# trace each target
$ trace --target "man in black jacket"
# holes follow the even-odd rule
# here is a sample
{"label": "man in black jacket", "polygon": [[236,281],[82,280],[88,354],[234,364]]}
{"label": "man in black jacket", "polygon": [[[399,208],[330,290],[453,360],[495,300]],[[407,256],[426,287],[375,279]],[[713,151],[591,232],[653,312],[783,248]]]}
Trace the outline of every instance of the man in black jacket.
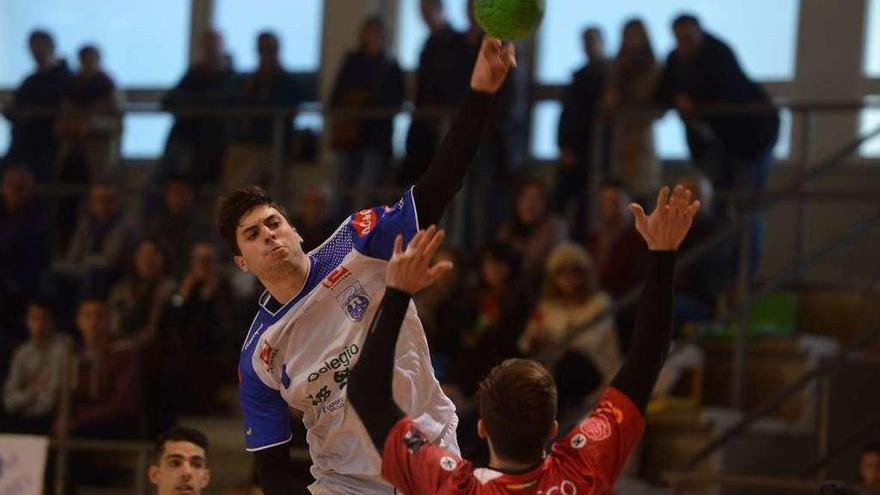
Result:
{"label": "man in black jacket", "polygon": [[[698,19],[691,15],[680,15],[672,24],[677,43],[676,48],[670,53],[658,88],[657,101],[665,107],[675,107],[686,125],[688,143],[694,163],[707,174],[716,189],[726,192],[737,189],[742,193],[758,193],[765,190],[768,172],[773,160],[773,149],[778,138],[779,116],[768,95],[761,86],[748,78],[730,47],[719,39],[702,30]],[[752,245],[751,254],[752,270],[756,271],[760,253],[762,226],[760,220],[752,224]],[[716,214],[729,214],[733,203],[719,200],[716,204]],[[734,204],[740,212],[749,206],[745,200]],[[736,108],[743,106],[766,107],[746,112]]]}

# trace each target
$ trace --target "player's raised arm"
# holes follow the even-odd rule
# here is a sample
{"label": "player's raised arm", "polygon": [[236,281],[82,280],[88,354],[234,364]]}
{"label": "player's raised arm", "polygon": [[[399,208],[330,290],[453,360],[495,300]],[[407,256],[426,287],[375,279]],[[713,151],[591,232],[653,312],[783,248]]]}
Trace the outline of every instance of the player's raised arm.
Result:
{"label": "player's raised arm", "polygon": [[643,414],[660,371],[668,353],[672,335],[673,277],[676,251],[690,229],[694,217],[700,206],[699,201],[691,201],[690,191],[678,184],[672,191],[667,187],[662,188],[658,195],[656,209],[647,216],[640,206],[631,203],[630,208],[635,218],[636,228],[647,243],[650,253],[644,286],[637,312],[632,344],[621,368],[611,382],[611,386],[624,393]]}
{"label": "player's raised arm", "polygon": [[475,64],[470,83],[470,88],[434,158],[429,166],[413,187],[413,195],[419,211],[419,218],[421,225],[430,225],[439,222],[447,205],[461,187],[463,179],[482,139],[493,97],[503,83],[510,68],[516,66],[514,46],[485,35]]}
{"label": "player's raised arm", "polygon": [[403,250],[403,236],[396,237],[393,254],[387,266],[385,294],[373,319],[358,362],[352,370],[347,390],[349,402],[356,410],[378,451],[382,453],[385,440],[392,428],[404,415],[393,399],[392,389],[395,349],[401,327],[411,296],[434,282],[442,273],[451,269],[453,265],[449,261],[430,266],[431,261],[444,236],[444,232],[431,225],[427,230],[420,230]]}

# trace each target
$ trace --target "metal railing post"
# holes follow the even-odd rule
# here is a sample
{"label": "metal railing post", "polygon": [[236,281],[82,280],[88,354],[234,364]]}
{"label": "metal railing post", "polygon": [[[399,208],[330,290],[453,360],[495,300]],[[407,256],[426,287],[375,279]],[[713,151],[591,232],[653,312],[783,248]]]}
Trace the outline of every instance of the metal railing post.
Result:
{"label": "metal railing post", "polygon": [[62,378],[57,417],[59,421],[64,427],[57,431],[57,443],[54,467],[55,471],[54,484],[53,491],[55,495],[64,495],[67,475],[67,458],[68,452],[67,443],[69,436],[68,428],[70,415],[70,405],[73,380],[78,379],[78,373],[74,372],[75,361],[70,353],[67,353],[65,367],[67,371]]}
{"label": "metal railing post", "polygon": [[804,196],[807,167],[811,158],[813,149],[812,140],[815,121],[815,113],[811,110],[803,111],[800,139],[800,155],[796,162],[795,179],[797,184],[796,193],[796,205],[794,227],[794,233],[793,258],[797,265],[796,279],[799,283],[805,276],[804,260],[805,252],[807,215],[806,210],[806,202]]}
{"label": "metal railing post", "polygon": [[[735,324],[735,338],[731,369],[732,371],[731,406],[736,409],[743,409],[745,405],[745,392],[747,377],[749,320],[749,311],[744,311]],[[740,231],[738,247],[738,269],[736,291],[739,304],[745,303],[750,297],[751,271],[751,224],[754,220],[744,216],[740,220]]]}
{"label": "metal railing post", "polygon": [[[818,403],[816,429],[817,451],[819,458],[827,458],[830,447],[831,385],[831,378],[824,366],[820,365],[823,369],[822,375],[818,382],[817,399]],[[817,479],[823,482],[826,478],[827,472],[827,466],[823,466],[817,473]]]}
{"label": "metal railing post", "polygon": [[273,196],[283,203],[285,200],[282,195],[285,190],[284,183],[284,173],[283,168],[285,143],[284,142],[285,120],[286,110],[275,110],[273,114],[272,143],[271,158],[271,181],[270,190]]}

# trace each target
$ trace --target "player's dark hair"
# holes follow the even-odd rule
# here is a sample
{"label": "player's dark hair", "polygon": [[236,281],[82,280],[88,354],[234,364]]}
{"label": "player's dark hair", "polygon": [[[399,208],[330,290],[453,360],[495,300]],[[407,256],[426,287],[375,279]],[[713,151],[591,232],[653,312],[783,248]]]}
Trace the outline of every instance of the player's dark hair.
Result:
{"label": "player's dark hair", "polygon": [[477,396],[480,416],[485,426],[497,455],[507,461],[526,463],[538,462],[542,457],[557,411],[557,389],[552,375],[540,364],[532,360],[520,359],[509,359],[492,369],[479,385]]}
{"label": "player's dark hair", "polygon": [[159,435],[154,444],[153,451],[154,462],[158,464],[164,451],[166,442],[177,441],[183,441],[192,443],[202,448],[207,455],[209,444],[207,437],[200,431],[196,429],[174,426]]}
{"label": "player's dark hair", "polygon": [[695,15],[688,13],[682,13],[676,17],[673,21],[672,25],[673,29],[687,25],[691,25],[699,28],[701,27],[699,19]]}
{"label": "player's dark hair", "polygon": [[220,236],[226,243],[231,252],[236,255],[241,255],[236,238],[236,231],[242,217],[254,209],[261,206],[268,206],[275,209],[289,222],[286,210],[272,199],[265,190],[257,186],[249,186],[232,191],[222,196],[218,202],[216,213],[216,223]]}

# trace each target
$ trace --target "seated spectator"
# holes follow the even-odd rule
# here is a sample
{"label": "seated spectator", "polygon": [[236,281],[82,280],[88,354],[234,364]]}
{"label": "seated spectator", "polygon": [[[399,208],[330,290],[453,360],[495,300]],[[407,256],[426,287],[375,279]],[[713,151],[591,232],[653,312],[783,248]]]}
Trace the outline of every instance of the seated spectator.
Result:
{"label": "seated spectator", "polygon": [[183,493],[189,495],[200,495],[208,486],[210,479],[210,472],[208,468],[207,453],[209,445],[206,437],[202,432],[189,428],[173,427],[160,435],[156,441],[153,453],[153,457],[148,474],[151,483],[156,486],[156,495],[175,495]]}
{"label": "seated spectator", "polygon": [[74,277],[79,281],[85,282],[85,290],[105,293],[122,269],[125,258],[130,252],[139,234],[139,229],[132,219],[120,209],[117,190],[111,183],[99,182],[91,186],[85,212],[81,215],[68,248],[66,254],[57,267],[60,272]]}
{"label": "seated spectator", "polygon": [[[680,267],[676,274],[675,283],[675,293],[674,318],[676,327],[691,322],[704,322],[714,318],[719,296],[731,285],[737,264],[734,243],[723,241],[690,265]],[[699,200],[703,206],[693,220],[693,225],[679,248],[681,252],[685,253],[713,237],[721,229],[721,223],[712,215],[713,186],[706,176],[697,171],[682,178],[680,182],[685,187],[690,190],[693,198]]]}
{"label": "seated spectator", "polygon": [[547,260],[542,295],[523,334],[519,340],[519,350],[528,356],[538,356],[559,346],[579,331],[567,351],[556,365],[554,372],[560,399],[560,409],[581,408],[587,396],[597,391],[609,381],[621,363],[621,355],[613,315],[607,312],[611,309],[611,300],[607,293],[600,290],[593,263],[585,249],[576,244],[567,242],[556,247]]}
{"label": "seated spectator", "polygon": [[54,332],[52,309],[45,301],[34,300],[28,306],[26,314],[26,323],[29,339],[16,350],[12,358],[4,387],[3,400],[9,423],[8,428],[12,432],[45,435],[50,432],[61,389],[63,378],[66,374],[70,349],[70,339]]}
{"label": "seated spectator", "polygon": [[[622,184],[612,181],[606,181],[599,187],[599,222],[594,231],[589,235],[587,244],[588,250],[597,267],[601,286],[614,300],[622,297],[637,287],[643,278],[648,254],[645,243],[635,229],[633,218],[628,209],[631,199],[627,190]],[[635,317],[635,305],[618,312],[617,321],[622,350],[628,349],[630,332],[633,326]]]}
{"label": "seated spectator", "polygon": [[53,128],[55,116],[51,113],[59,109],[64,94],[72,81],[73,76],[65,61],[56,56],[54,39],[50,33],[42,30],[35,30],[30,33],[28,41],[31,53],[37,66],[36,71],[28,76],[21,85],[13,94],[11,103],[4,107],[4,115],[12,125],[10,145],[5,160],[6,164],[22,164],[31,169],[39,182],[49,182],[53,177],[54,165],[58,149],[58,141]]}
{"label": "seated spectator", "polygon": [[304,252],[308,252],[316,248],[328,238],[336,229],[339,225],[334,217],[330,216],[329,205],[329,190],[321,187],[309,187],[304,195],[299,209],[292,218],[291,224],[296,226],[297,230],[303,239],[302,248]]}
{"label": "seated spectator", "polygon": [[48,220],[44,207],[33,194],[34,180],[32,175],[27,169],[20,167],[9,167],[4,170],[0,187],[0,298],[3,302],[0,308],[0,324],[20,323],[26,300],[36,295],[41,278],[49,264],[49,247]]}
{"label": "seated spectator", "polygon": [[531,307],[530,285],[523,279],[518,255],[510,246],[500,243],[493,243],[483,249],[478,257],[477,266],[479,282],[475,299],[476,312],[467,322],[461,337],[460,350],[455,359],[452,372],[454,382],[466,397],[472,397],[479,380],[495,365],[508,358],[517,356],[517,341],[522,332]]}
{"label": "seated spectator", "polygon": [[611,139],[611,166],[609,175],[618,179],[639,199],[652,197],[659,188],[661,176],[659,163],[654,148],[653,121],[660,115],[651,108],[660,72],[645,25],[641,20],[636,18],[626,22],[623,29],[621,48],[612,65],[602,99],[603,110],[610,119]]}
{"label": "seated spectator", "polygon": [[75,356],[74,365],[76,384],[71,397],[69,417],[59,417],[55,425],[56,434],[68,430],[71,436],[90,438],[134,438],[138,431],[139,416],[142,412],[140,405],[140,372],[138,355],[133,349],[112,344],[110,334],[110,313],[105,300],[88,297],[80,303],[76,318],[76,325],[82,340],[82,347]]}
{"label": "seated spectator", "polygon": [[563,220],[553,215],[548,209],[546,187],[538,180],[526,180],[519,186],[514,201],[513,218],[502,226],[497,237],[497,241],[510,244],[523,262],[524,273],[532,280],[539,280],[547,256],[553,248],[567,237],[567,228]]}
{"label": "seated spectator", "polygon": [[[154,187],[162,184],[171,176],[184,176],[198,183],[217,181],[232,131],[228,118],[216,116],[194,116],[183,113],[175,115],[175,122],[170,132],[163,156],[152,180]],[[178,109],[185,111],[201,108],[216,109],[219,105],[228,104],[232,97],[237,79],[229,59],[224,52],[223,36],[215,30],[208,30],[200,36],[200,56],[174,88],[163,97],[163,108],[172,112]]]}
{"label": "seated spectator", "polygon": [[[260,32],[256,41],[259,63],[256,71],[244,77],[237,85],[232,101],[239,107],[268,110],[283,109],[299,105],[304,100],[304,93],[291,74],[282,67],[280,61],[280,45],[278,37],[273,32]],[[236,119],[235,124],[234,139],[226,155],[223,167],[222,185],[226,189],[232,189],[246,185],[266,183],[270,177],[271,171],[269,167],[273,162],[274,119],[270,116]],[[279,159],[284,159],[293,134],[294,115],[290,114],[282,120],[283,129],[281,134],[283,155]],[[278,177],[273,179],[282,180]]]}
{"label": "seated spectator", "polygon": [[165,255],[155,241],[147,239],[140,242],[134,252],[129,272],[114,285],[109,295],[108,305],[110,309],[113,322],[112,327],[119,344],[125,344],[139,348],[151,342],[156,336],[163,309],[170,300],[176,283],[165,274]]}
{"label": "seated spectator", "polygon": [[182,254],[190,252],[197,239],[209,238],[213,232],[202,209],[194,205],[194,192],[191,183],[183,177],[173,177],[165,184],[164,199],[161,210],[156,214],[146,219],[146,237],[156,241],[164,253],[171,255],[167,262],[168,273],[178,278],[183,276],[188,266],[188,258]]}
{"label": "seated spectator", "polygon": [[403,102],[404,92],[403,74],[397,62],[386,52],[386,31],[380,16],[368,17],[362,24],[358,48],[347,54],[338,72],[331,97],[330,106],[333,111],[350,112],[370,110],[377,112],[388,112],[388,116],[373,116],[369,118],[363,116],[339,114],[333,116],[329,145],[339,154],[338,188],[340,203],[336,209],[340,216],[349,215],[353,207],[370,204],[376,202],[375,189],[381,185],[387,171],[387,163],[391,155],[392,135],[392,118]]}
{"label": "seated spectator", "polygon": [[431,359],[435,374],[441,384],[450,382],[452,378],[450,368],[455,360],[459,360],[462,335],[475,318],[476,308],[473,291],[468,285],[466,278],[467,271],[460,253],[453,248],[441,247],[436,254],[433,263],[448,261],[452,263],[453,269],[444,273],[430,286],[416,296],[415,301],[431,353]]}
{"label": "seated spectator", "polygon": [[186,357],[186,373],[179,373],[177,383],[173,384],[178,392],[177,406],[184,412],[193,414],[209,414],[217,412],[216,393],[220,386],[236,382],[234,370],[225,365],[235,358],[240,336],[234,334],[233,318],[234,302],[230,284],[217,265],[217,249],[209,243],[199,242],[192,247],[189,267],[165,309],[161,322],[162,343],[166,350],[169,344],[175,346],[175,351]]}

